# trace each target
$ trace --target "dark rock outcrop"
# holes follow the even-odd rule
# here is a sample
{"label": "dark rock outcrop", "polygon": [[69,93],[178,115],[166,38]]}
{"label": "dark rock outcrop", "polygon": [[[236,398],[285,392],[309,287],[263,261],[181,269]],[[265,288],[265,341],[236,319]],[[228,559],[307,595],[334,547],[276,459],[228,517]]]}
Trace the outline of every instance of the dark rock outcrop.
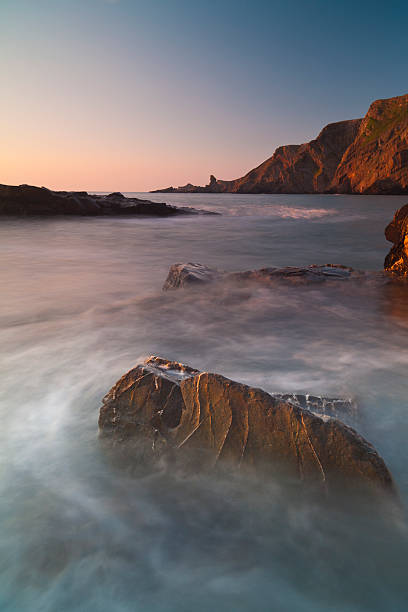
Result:
{"label": "dark rock outcrop", "polygon": [[141,215],[165,217],[177,215],[196,214],[218,214],[216,213],[209,213],[191,208],[185,208],[175,207],[167,204],[134,198],[128,198],[117,192],[105,196],[97,195],[91,195],[86,192],[53,191],[46,188],[26,185],[14,186],[0,185],[0,215],[21,216],[43,216],[66,215],[93,216],[122,215]]}
{"label": "dark rock outcrop", "polygon": [[189,184],[182,187],[157,190],[158,192],[241,193],[342,193],[369,194],[399,194],[408,193],[408,95],[373,102],[364,118],[332,123],[323,128],[317,138],[308,143],[297,145],[287,145],[278,147],[272,156],[242,177],[231,181],[218,180],[211,174],[209,185],[202,187]]}
{"label": "dark rock outcrop", "polygon": [[166,188],[154,190],[150,193],[215,193],[228,192],[229,190],[226,186],[231,182],[225,181],[218,181],[214,175],[210,175],[210,179],[208,185],[204,186],[199,186],[189,183],[183,186],[175,187],[171,186]]}
{"label": "dark rock outcrop", "polygon": [[188,285],[194,285],[216,281],[249,282],[253,281],[260,283],[271,284],[278,281],[293,284],[319,283],[329,281],[343,281],[353,279],[359,279],[365,276],[364,272],[338,264],[313,265],[302,267],[285,267],[281,268],[271,267],[256,270],[228,273],[201,264],[188,262],[190,263],[178,263],[171,266],[166,280],[163,287],[164,290],[179,288]]}
{"label": "dark rock outcrop", "polygon": [[385,229],[385,238],[394,244],[387,256],[384,263],[385,270],[396,273],[396,274],[406,276],[408,273],[408,204],[401,208],[396,212],[392,221]]}
{"label": "dark rock outcrop", "polygon": [[217,374],[202,372],[181,364],[156,357],[151,357],[124,375],[105,397],[100,411],[99,426],[103,439],[117,448],[126,448],[129,460],[137,464],[154,463],[164,458],[195,470],[211,469],[217,466],[227,468],[254,468],[272,474],[283,470],[301,481],[320,483],[326,488],[337,482],[344,484],[358,483],[370,487],[394,491],[392,478],[383,460],[371,445],[352,429],[335,419],[318,416],[294,401],[272,396],[258,388],[254,388],[235,382]]}

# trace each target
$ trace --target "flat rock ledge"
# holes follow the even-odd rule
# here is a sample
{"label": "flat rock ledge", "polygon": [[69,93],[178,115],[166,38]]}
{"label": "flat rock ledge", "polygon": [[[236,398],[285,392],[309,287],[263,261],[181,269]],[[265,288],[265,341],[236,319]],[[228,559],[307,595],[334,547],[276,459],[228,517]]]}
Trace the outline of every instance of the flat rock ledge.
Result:
{"label": "flat rock ledge", "polygon": [[358,280],[369,276],[368,273],[338,264],[312,265],[301,267],[269,267],[256,270],[229,273],[218,270],[199,263],[176,263],[171,266],[163,288],[165,290],[173,289],[216,281],[231,281],[235,282],[250,281],[267,284],[272,284],[278,281],[297,285],[337,281]]}
{"label": "flat rock ledge", "polygon": [[260,389],[247,386],[214,373],[202,372],[180,363],[152,356],[123,376],[106,395],[100,410],[99,423],[101,438],[115,451],[126,449],[126,458],[135,466],[161,464],[163,460],[196,471],[218,469],[249,468],[264,471],[269,475],[285,472],[296,480],[323,486],[326,491],[335,483],[345,486],[362,485],[368,489],[394,492],[393,480],[383,460],[372,446],[355,431],[338,420],[327,416],[319,416],[307,408],[319,401],[289,395],[271,395]]}
{"label": "flat rock ledge", "polygon": [[180,215],[196,214],[219,214],[187,207],[176,207],[163,203],[135,198],[128,198],[117,192],[106,195],[93,195],[83,192],[52,191],[44,187],[38,187],[27,185],[14,186],[0,185],[0,215],[15,216],[44,216],[65,215],[88,216],[103,216],[126,215],[130,216],[139,215],[165,217]]}

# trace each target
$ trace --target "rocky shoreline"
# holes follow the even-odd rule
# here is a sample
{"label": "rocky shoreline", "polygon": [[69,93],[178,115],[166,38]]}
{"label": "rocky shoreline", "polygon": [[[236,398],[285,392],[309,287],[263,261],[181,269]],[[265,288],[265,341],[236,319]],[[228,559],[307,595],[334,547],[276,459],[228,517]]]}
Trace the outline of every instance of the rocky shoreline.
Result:
{"label": "rocky shoreline", "polygon": [[[358,410],[354,400],[284,392],[270,394],[210,372],[202,372],[184,364],[154,356],[127,372],[106,395],[100,410],[99,423],[101,438],[110,449],[136,469],[151,469],[163,465],[194,472],[219,468],[230,470],[254,469],[270,476],[284,472],[299,481],[328,490],[340,483],[342,488],[357,485],[394,494],[396,490],[390,472],[377,451],[351,427],[342,421],[354,421]],[[172,264],[163,287],[164,291],[212,284],[223,287],[227,284],[250,287],[254,284],[274,287],[277,282],[296,287],[343,285],[370,281],[390,283],[406,278],[408,271],[408,204],[398,210],[385,231],[386,238],[394,244],[385,260],[384,271],[369,272],[333,263],[295,267],[268,267],[256,270],[229,272],[191,262]],[[60,192],[24,185],[16,187],[0,185],[0,215],[35,216],[72,215],[86,216],[145,215],[163,217],[192,214],[211,214],[191,208],[180,208],[137,198],[127,198],[118,192],[102,196],[79,192]]]}
{"label": "rocky shoreline", "polygon": [[0,216],[54,216],[58,215],[77,216],[144,216],[167,217],[185,215],[215,215],[219,213],[200,210],[187,207],[176,207],[165,203],[161,203],[135,198],[128,198],[117,192],[106,195],[92,195],[86,192],[53,191],[46,188],[27,185],[14,186],[0,185]]}
{"label": "rocky shoreline", "polygon": [[[257,470],[271,477],[284,473],[297,481],[329,491],[340,483],[342,491],[356,485],[371,491],[383,491],[395,495],[396,489],[387,466],[374,447],[345,422],[357,422],[358,408],[354,400],[284,392],[270,394],[258,388],[251,387],[210,372],[203,372],[178,362],[152,356],[122,376],[105,397],[99,415],[100,436],[107,447],[134,469],[167,468],[197,473],[203,470]],[[163,287],[165,291],[187,287],[201,287],[211,283],[260,283],[272,286],[277,282],[297,286],[351,283],[374,279],[391,284],[404,278],[408,271],[408,205],[398,210],[386,231],[386,238],[395,243],[386,259],[384,272],[367,272],[336,264],[264,269],[230,273],[196,263],[172,264]]]}

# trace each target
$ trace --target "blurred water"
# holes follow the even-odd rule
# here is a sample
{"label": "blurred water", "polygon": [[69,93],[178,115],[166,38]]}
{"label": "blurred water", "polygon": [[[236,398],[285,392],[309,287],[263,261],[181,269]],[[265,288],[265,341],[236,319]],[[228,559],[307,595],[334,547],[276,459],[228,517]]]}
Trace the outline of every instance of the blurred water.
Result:
{"label": "blurred water", "polygon": [[408,305],[406,287],[389,288],[373,284],[304,288],[291,287],[193,290],[160,292],[170,264],[180,261],[196,261],[228,270],[333,262],[371,270],[381,269],[388,246],[383,237],[384,227],[405,198],[357,196],[256,196],[184,194],[151,194],[149,199],[221,211],[223,216],[168,219],[100,219],[2,220],[0,224],[1,351],[0,428],[0,610],[14,611],[57,611],[290,610],[405,610],[408,597],[405,566],[408,550],[406,523],[401,513],[368,511],[351,499],[344,507],[321,500],[302,499],[283,484],[231,478],[226,482],[201,478],[181,480],[167,473],[137,480],[111,468],[97,442],[97,418],[101,398],[120,375],[149,354],[157,354],[273,391],[298,391],[356,397],[360,405],[359,431],[377,446],[393,473],[404,505],[408,499],[406,370],[408,362]]}

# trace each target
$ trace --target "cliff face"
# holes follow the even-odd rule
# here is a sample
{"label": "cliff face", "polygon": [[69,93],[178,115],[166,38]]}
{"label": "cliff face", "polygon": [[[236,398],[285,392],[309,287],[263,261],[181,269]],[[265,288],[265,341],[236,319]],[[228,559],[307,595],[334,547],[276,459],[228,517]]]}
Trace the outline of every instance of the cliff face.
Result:
{"label": "cliff face", "polygon": [[329,124],[323,129],[315,140],[301,145],[288,145],[279,147],[271,157],[242,177],[231,181],[223,181],[211,176],[209,184],[203,188],[189,184],[182,187],[157,190],[161,192],[258,193],[337,193],[396,194],[408,193],[408,94],[385,100],[379,100],[373,103],[364,119],[357,119]]}
{"label": "cliff face", "polygon": [[374,102],[362,122],[356,138],[346,152],[336,171],[331,188],[332,191],[353,193],[392,194],[408,193],[408,95],[402,96]]}
{"label": "cliff face", "polygon": [[279,147],[275,152],[273,156],[243,177],[225,184],[226,190],[239,193],[261,193],[265,192],[280,193],[310,193],[326,191],[330,185],[337,167],[346,149],[353,141],[358,131],[361,120],[360,119],[330,124],[323,129],[315,140],[301,145],[290,145]]}

